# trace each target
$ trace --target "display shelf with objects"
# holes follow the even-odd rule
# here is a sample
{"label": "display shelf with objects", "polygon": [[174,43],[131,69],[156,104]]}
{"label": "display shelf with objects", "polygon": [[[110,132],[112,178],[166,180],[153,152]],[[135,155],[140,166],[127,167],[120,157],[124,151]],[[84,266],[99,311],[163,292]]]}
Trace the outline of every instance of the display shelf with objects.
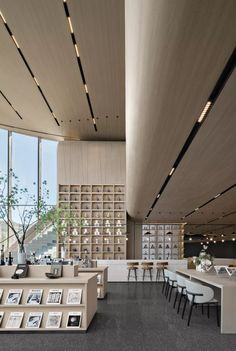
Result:
{"label": "display shelf with objects", "polygon": [[142,224],[142,259],[153,260],[183,259],[184,255],[184,224],[161,224],[154,223],[150,224]]}
{"label": "display shelf with objects", "polygon": [[79,257],[83,259],[86,256],[92,259],[126,259],[126,217],[125,194],[125,185],[105,185],[59,185],[58,204],[61,211],[61,226],[62,228],[58,234],[57,247],[59,257],[66,258],[74,258]]}
{"label": "display shelf with objects", "polygon": [[[97,310],[97,298],[96,294],[97,288],[97,275],[92,273],[87,273],[77,277],[64,277],[56,279],[38,278],[24,278],[15,280],[8,278],[0,278],[0,284],[3,291],[0,305],[0,309],[3,315],[0,327],[0,331],[37,331],[37,332],[45,330],[56,331],[70,330],[83,331],[87,330]],[[72,318],[72,314],[77,317]]]}
{"label": "display shelf with objects", "polygon": [[103,299],[106,297],[107,293],[107,289],[108,271],[108,266],[102,266],[91,268],[82,268],[78,266],[78,273],[80,276],[80,273],[88,273],[86,272],[93,273],[97,273],[97,298],[99,299]]}

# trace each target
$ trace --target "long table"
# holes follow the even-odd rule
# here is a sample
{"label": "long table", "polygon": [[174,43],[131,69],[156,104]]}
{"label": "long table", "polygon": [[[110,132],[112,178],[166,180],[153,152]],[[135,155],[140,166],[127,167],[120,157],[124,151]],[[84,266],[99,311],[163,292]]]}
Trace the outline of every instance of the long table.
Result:
{"label": "long table", "polygon": [[214,272],[205,273],[199,272],[193,269],[177,269],[175,272],[187,277],[191,280],[199,281],[216,288],[220,289],[221,295],[221,333],[228,334],[236,334],[236,279],[231,278],[227,275],[218,275]]}

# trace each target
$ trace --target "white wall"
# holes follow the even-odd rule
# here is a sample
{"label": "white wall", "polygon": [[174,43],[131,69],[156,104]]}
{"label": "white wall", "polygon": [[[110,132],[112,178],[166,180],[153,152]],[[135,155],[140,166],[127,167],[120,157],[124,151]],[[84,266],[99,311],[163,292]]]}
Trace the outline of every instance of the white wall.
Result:
{"label": "white wall", "polygon": [[125,142],[105,142],[83,141],[65,141],[59,142],[58,149],[58,184],[125,184],[126,165],[125,156]]}

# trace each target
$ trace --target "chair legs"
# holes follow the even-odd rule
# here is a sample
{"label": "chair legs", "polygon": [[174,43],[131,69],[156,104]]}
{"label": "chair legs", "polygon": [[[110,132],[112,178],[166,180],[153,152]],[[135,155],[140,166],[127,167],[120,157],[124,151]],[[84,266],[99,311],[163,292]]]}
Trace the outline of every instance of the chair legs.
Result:
{"label": "chair legs", "polygon": [[220,326],[219,313],[219,307],[217,302],[216,307],[216,312],[217,324],[219,328]]}
{"label": "chair legs", "polygon": [[191,325],[190,324],[191,316],[192,316],[192,312],[194,304],[193,300],[190,305],[190,307],[188,319],[187,326]]}
{"label": "chair legs", "polygon": [[128,282],[130,278],[130,271],[132,270],[128,269]]}
{"label": "chair legs", "polygon": [[183,309],[182,314],[182,319],[184,318],[185,308],[186,310],[187,299],[188,301],[187,296],[185,296],[185,300]]}
{"label": "chair legs", "polygon": [[178,289],[176,289],[176,293],[174,303],[173,308],[175,308],[178,296]]}
{"label": "chair legs", "polygon": [[137,269],[134,269],[135,277],[136,282],[137,280]]}
{"label": "chair legs", "polygon": [[182,298],[184,295],[181,293],[179,301],[177,310],[177,314],[179,314],[181,304]]}

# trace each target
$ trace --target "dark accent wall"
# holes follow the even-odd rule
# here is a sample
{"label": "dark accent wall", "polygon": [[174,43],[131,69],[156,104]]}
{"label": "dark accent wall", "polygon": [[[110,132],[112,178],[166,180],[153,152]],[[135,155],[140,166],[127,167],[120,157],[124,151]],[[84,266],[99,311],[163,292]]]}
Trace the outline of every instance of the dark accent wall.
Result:
{"label": "dark accent wall", "polygon": [[[209,253],[213,256],[217,258],[236,258],[236,242],[232,242],[228,241],[223,243],[221,242],[217,242],[216,244],[212,243],[209,243],[207,251]],[[185,243],[184,248],[184,257],[187,257],[198,256],[200,252],[202,249],[202,245],[199,243]]]}

